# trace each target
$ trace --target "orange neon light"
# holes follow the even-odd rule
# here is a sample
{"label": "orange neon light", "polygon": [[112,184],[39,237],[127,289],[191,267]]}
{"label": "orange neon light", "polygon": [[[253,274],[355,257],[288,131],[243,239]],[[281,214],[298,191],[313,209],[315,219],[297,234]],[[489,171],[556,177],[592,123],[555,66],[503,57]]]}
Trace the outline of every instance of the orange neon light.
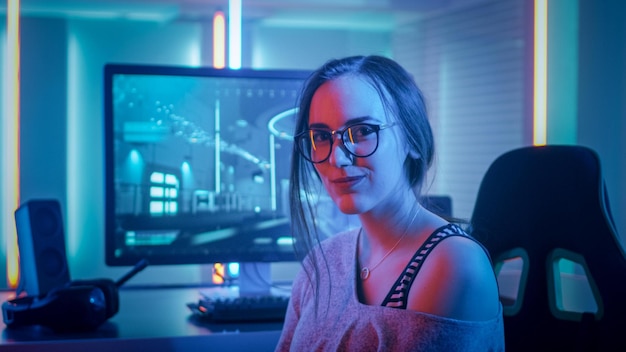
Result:
{"label": "orange neon light", "polygon": [[17,242],[17,235],[13,220],[13,213],[20,203],[19,185],[20,165],[19,134],[20,122],[20,28],[20,0],[7,0],[7,59],[5,75],[6,101],[7,105],[6,130],[3,136],[3,147],[6,159],[5,164],[8,169],[4,176],[6,182],[3,186],[3,195],[5,224],[1,225],[6,236],[6,256],[7,283],[10,288],[16,288],[19,280],[19,252]]}
{"label": "orange neon light", "polygon": [[226,25],[225,16],[222,11],[218,11],[214,14],[213,21],[213,67],[221,69],[225,67],[226,63]]}
{"label": "orange neon light", "polygon": [[213,269],[212,282],[215,284],[220,284],[224,283],[225,273],[225,265],[221,263],[216,263],[213,265]]}

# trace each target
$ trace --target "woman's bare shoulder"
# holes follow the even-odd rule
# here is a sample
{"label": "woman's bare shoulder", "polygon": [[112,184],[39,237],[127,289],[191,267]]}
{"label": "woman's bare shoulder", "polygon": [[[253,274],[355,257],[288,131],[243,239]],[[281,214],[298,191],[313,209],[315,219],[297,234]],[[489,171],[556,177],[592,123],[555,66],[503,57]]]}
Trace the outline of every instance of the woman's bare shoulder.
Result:
{"label": "woman's bare shoulder", "polygon": [[489,256],[483,247],[473,239],[465,236],[450,236],[441,241],[432,251],[424,262],[422,267],[410,292],[409,308],[457,319],[468,320],[485,320],[493,318],[499,311],[498,287]]}

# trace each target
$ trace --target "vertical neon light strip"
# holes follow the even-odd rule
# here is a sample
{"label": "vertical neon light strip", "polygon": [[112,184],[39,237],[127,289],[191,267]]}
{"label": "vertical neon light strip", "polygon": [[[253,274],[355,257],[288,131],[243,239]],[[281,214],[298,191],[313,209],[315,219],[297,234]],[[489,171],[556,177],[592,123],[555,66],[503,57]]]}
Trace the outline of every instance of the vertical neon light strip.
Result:
{"label": "vertical neon light strip", "polygon": [[67,38],[67,96],[66,100],[67,108],[67,116],[66,131],[67,135],[66,148],[66,168],[67,186],[66,195],[67,218],[66,241],[68,258],[78,258],[81,245],[85,245],[81,240],[85,227],[82,220],[89,215],[89,211],[81,204],[89,198],[84,193],[90,186],[86,185],[90,179],[91,171],[87,171],[84,166],[88,157],[83,146],[88,144],[88,139],[85,128],[86,121],[83,117],[83,112],[89,110],[83,105],[88,103],[83,103],[82,81],[85,71],[84,66],[85,58],[80,39],[75,31],[70,28]]}
{"label": "vertical neon light strip", "polygon": [[275,147],[276,149],[275,140],[275,136],[270,133],[269,136],[269,142],[270,150],[269,148],[270,158],[270,188],[271,210],[276,212],[277,206],[277,196],[276,173],[276,164]]}
{"label": "vertical neon light strip", "polygon": [[228,50],[229,68],[233,69],[237,69],[241,68],[241,35],[242,7],[241,0],[229,0],[229,27],[228,36],[229,46]]}
{"label": "vertical neon light strip", "polygon": [[220,101],[216,99],[215,106],[215,151],[214,149],[215,156],[215,193],[217,194],[221,193],[221,138],[220,123],[221,125],[220,116]]}
{"label": "vertical neon light strip", "polygon": [[225,16],[222,11],[218,11],[214,14],[213,21],[213,67],[220,69],[224,68],[226,63],[226,47],[226,33]]}
{"label": "vertical neon light strip", "polygon": [[533,115],[534,119],[533,128],[533,145],[545,145],[547,142],[547,0],[535,0],[534,13],[534,106]]}
{"label": "vertical neon light strip", "polygon": [[[225,67],[226,45],[226,34],[225,17],[223,11],[218,11],[214,14],[213,23],[213,68],[222,69]],[[215,194],[219,194],[221,191],[221,177],[220,130],[220,101],[216,99],[215,114]],[[224,265],[221,263],[214,263],[212,268],[213,272],[211,277],[214,284],[220,284],[224,283]]]}
{"label": "vertical neon light strip", "polygon": [[0,218],[2,223],[1,230],[6,237],[6,257],[7,283],[10,288],[16,288],[19,278],[19,258],[17,242],[17,236],[13,214],[14,210],[19,206],[20,200],[20,148],[20,53],[20,0],[8,0],[7,14],[7,31],[6,60],[2,77],[4,77],[3,90],[4,107],[2,133],[2,182],[1,186],[2,194],[1,200],[2,202]]}

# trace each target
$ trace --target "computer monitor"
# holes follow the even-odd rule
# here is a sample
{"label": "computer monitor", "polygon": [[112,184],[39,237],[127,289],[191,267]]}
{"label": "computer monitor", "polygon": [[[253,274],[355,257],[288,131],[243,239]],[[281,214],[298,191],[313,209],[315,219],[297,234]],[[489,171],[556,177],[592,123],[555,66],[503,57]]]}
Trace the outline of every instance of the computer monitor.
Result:
{"label": "computer monitor", "polygon": [[295,260],[289,225],[288,186],[293,131],[299,95],[304,82],[311,72],[290,70],[221,69],[125,64],[106,64],[104,70],[105,211],[105,263],[110,266],[130,266],[143,259],[154,265],[228,263],[265,263]]}

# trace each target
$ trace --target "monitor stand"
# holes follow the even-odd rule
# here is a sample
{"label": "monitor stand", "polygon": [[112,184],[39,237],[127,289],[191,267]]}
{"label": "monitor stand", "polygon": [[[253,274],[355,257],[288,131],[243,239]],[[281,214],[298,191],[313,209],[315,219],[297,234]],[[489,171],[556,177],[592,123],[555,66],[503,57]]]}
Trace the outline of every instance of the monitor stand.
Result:
{"label": "monitor stand", "polygon": [[272,290],[271,263],[267,262],[243,262],[238,265],[240,265],[238,282],[239,288],[239,297],[262,296],[270,295]]}

